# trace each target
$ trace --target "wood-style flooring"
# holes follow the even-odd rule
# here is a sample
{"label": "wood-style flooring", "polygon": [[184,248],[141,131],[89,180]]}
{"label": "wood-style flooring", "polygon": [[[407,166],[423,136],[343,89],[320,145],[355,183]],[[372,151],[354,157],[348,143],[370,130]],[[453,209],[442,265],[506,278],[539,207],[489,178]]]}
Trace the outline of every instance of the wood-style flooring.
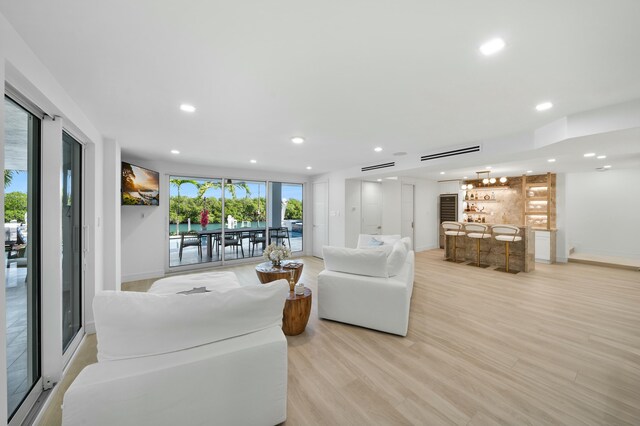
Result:
{"label": "wood-style flooring", "polygon": [[[311,318],[304,334],[289,337],[288,425],[548,425],[640,425],[640,272],[580,264],[538,265],[533,273],[513,275],[442,261],[443,250],[417,253],[415,281],[408,334],[405,338],[317,318],[317,302],[314,297]],[[302,281],[316,293],[316,277],[323,267],[322,260],[306,257]],[[95,360],[95,338],[88,336],[75,363],[84,365]],[[251,264],[231,268],[243,281],[259,283]],[[45,417],[45,424],[60,425],[60,402],[53,402]],[[130,290],[145,291],[151,284],[151,280],[122,285]],[[74,365],[71,370],[78,372],[80,365]]]}

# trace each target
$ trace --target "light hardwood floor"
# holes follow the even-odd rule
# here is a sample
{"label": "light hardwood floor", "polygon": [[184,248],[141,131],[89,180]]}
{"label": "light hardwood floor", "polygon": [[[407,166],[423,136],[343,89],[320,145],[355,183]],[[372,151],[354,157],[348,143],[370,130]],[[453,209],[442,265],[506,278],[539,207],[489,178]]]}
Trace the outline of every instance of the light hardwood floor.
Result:
{"label": "light hardwood floor", "polygon": [[[406,424],[429,425],[540,425],[553,424],[576,425],[640,425],[640,272],[577,264],[551,265],[537,264],[534,273],[513,275],[444,262],[441,249],[416,254],[416,273],[408,336],[404,338],[317,318],[317,303],[314,297],[312,314],[305,333],[289,338],[288,425],[397,425]],[[320,259],[304,258],[303,282],[316,293],[316,278],[323,266]],[[91,336],[85,341],[72,372],[95,360],[95,338]],[[258,282],[251,264],[230,268],[244,281]],[[44,424],[60,425],[60,400],[52,403]],[[152,281],[129,283],[129,290],[145,291]]]}

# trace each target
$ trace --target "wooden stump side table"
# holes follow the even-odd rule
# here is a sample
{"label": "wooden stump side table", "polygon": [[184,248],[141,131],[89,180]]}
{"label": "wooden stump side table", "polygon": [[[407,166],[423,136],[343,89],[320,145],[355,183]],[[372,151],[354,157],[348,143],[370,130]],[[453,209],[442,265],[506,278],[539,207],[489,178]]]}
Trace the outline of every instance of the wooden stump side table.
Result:
{"label": "wooden stump side table", "polygon": [[298,262],[288,261],[283,261],[281,267],[273,267],[271,262],[265,262],[260,264],[255,267],[256,273],[261,283],[264,284],[280,279],[284,279],[289,282],[292,270],[294,273],[294,280],[296,284],[300,278],[303,268],[303,264]]}
{"label": "wooden stump side table", "polygon": [[288,293],[283,312],[283,323],[282,328],[285,335],[294,336],[302,333],[305,329],[310,315],[312,302],[312,293],[310,289],[305,287],[304,295],[297,295],[293,292]]}

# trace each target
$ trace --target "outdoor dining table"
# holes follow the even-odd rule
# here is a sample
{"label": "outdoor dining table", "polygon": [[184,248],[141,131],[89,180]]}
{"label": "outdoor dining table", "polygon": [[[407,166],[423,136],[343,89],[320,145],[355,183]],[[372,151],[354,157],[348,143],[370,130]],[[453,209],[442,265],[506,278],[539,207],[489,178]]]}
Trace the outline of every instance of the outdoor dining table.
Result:
{"label": "outdoor dining table", "polygon": [[[196,230],[196,231],[200,237],[206,236],[207,240],[207,254],[209,258],[212,258],[212,237],[215,235],[222,235],[222,228],[217,229],[206,229]],[[240,234],[244,232],[254,232],[261,231],[266,232],[266,228],[262,227],[247,227],[243,228],[225,228],[224,231],[225,235],[229,235]]]}

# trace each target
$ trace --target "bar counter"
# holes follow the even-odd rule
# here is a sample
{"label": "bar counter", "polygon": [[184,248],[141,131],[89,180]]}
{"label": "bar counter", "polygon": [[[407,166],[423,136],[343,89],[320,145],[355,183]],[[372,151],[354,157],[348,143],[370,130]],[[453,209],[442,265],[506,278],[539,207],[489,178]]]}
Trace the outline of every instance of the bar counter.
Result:
{"label": "bar counter", "polygon": [[[521,233],[517,235],[523,238],[521,241],[509,243],[509,267],[510,271],[530,272],[535,270],[535,237],[530,226],[518,226]],[[450,236],[446,236],[445,241],[445,259],[450,260],[454,259],[454,241],[457,241],[457,259],[474,264],[477,259],[477,240],[466,236],[454,237]],[[491,238],[480,239],[480,264],[488,264],[490,268],[505,268],[505,242],[496,240],[492,235]],[[492,224],[485,223],[484,225],[492,226]]]}

